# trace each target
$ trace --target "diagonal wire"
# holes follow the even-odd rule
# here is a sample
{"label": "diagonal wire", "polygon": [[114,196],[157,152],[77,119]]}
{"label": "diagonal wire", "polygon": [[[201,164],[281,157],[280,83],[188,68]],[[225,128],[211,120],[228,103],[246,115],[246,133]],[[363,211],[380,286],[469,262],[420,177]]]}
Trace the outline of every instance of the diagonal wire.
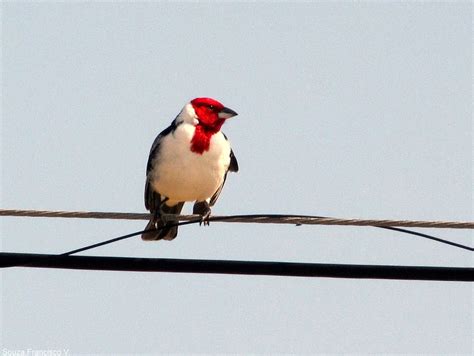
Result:
{"label": "diagonal wire", "polygon": [[135,232],[114,238],[98,243],[90,245],[60,254],[58,256],[67,256],[88,250],[116,242],[122,240],[139,235],[145,232],[150,231],[156,231],[160,230],[165,227],[167,228],[175,226],[179,226],[193,224],[203,222],[200,218],[199,220],[195,220],[176,223],[171,223],[161,228],[155,229],[144,230]]}
{"label": "diagonal wire", "polygon": [[[147,231],[153,231],[151,230],[142,230],[114,238],[98,243],[87,246],[60,254],[60,256],[66,256],[74,254],[109,244],[139,235]],[[452,242],[448,240],[443,239],[429,235],[405,229],[390,227],[381,226],[379,227],[375,226],[378,228],[386,229],[414,235],[433,240],[439,242],[457,247],[465,250],[474,251],[474,248],[464,245]],[[202,222],[200,218],[196,220],[193,220],[170,224],[167,225],[167,227],[178,226],[193,224]]]}
{"label": "diagonal wire", "polygon": [[401,232],[418,236],[433,240],[439,242],[453,246],[470,251],[474,251],[474,248],[464,245],[447,240],[436,237],[422,233],[400,228],[384,226],[378,226],[378,229],[379,228]]}

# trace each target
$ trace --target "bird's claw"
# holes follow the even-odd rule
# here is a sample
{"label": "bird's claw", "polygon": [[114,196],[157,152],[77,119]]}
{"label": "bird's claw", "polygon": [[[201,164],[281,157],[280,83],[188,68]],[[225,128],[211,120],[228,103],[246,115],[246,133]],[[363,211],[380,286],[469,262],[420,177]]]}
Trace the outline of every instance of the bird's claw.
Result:
{"label": "bird's claw", "polygon": [[201,216],[201,222],[200,220],[199,224],[201,227],[203,223],[205,227],[210,225],[210,219],[211,211],[209,211],[202,215]]}
{"label": "bird's claw", "polygon": [[204,225],[205,226],[209,226],[209,219],[211,214],[211,210],[208,202],[206,201],[199,201],[194,204],[193,210],[193,214],[196,214],[201,216],[200,223],[199,221],[200,227],[203,223]]}

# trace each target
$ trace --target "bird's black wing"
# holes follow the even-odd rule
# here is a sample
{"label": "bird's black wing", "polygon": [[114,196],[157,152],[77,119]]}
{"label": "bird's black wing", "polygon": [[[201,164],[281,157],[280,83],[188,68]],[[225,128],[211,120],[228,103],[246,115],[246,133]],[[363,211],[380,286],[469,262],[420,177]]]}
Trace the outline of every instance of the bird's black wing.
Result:
{"label": "bird's black wing", "polygon": [[154,191],[151,186],[148,176],[153,167],[153,161],[159,153],[161,140],[165,136],[172,133],[176,128],[175,120],[171,125],[161,132],[155,139],[150,150],[147,164],[145,189],[144,196],[145,206],[147,210],[154,211],[158,209],[161,202],[161,197],[159,193]]}
{"label": "bird's black wing", "polygon": [[239,168],[237,160],[232,149],[231,148],[230,157],[230,163],[229,168],[228,170],[232,172],[238,172]]}
{"label": "bird's black wing", "polygon": [[[217,200],[222,190],[226,180],[227,174],[229,171],[234,172],[238,172],[239,169],[237,160],[232,149],[231,148],[230,155],[230,163],[227,171],[224,176],[223,182],[221,185],[213,195],[210,200],[210,206],[213,206]],[[227,140],[227,137],[223,134],[226,140]]]}
{"label": "bird's black wing", "polygon": [[[228,170],[229,171],[234,172],[238,172],[239,168],[237,160],[232,149],[231,148],[230,155],[230,164]],[[227,136],[223,133],[222,133],[225,139],[228,141]]]}

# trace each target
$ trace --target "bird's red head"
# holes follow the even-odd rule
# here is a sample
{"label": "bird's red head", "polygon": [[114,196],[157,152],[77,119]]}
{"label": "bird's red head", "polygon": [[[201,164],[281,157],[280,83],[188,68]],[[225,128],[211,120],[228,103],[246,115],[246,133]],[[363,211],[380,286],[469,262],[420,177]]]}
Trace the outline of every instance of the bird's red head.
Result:
{"label": "bird's red head", "polygon": [[221,127],[225,120],[232,117],[237,115],[237,113],[231,109],[227,108],[222,104],[216,100],[211,98],[196,98],[191,101],[191,103],[201,125],[208,129],[215,130],[215,132],[219,131]]}
{"label": "bird's red head", "polygon": [[216,100],[209,98],[196,98],[190,102],[195,112],[198,121],[194,135],[191,141],[191,150],[196,153],[201,154],[205,151],[209,150],[211,137],[216,133],[220,131],[221,127],[225,121],[227,119],[237,115],[236,112],[226,107]]}

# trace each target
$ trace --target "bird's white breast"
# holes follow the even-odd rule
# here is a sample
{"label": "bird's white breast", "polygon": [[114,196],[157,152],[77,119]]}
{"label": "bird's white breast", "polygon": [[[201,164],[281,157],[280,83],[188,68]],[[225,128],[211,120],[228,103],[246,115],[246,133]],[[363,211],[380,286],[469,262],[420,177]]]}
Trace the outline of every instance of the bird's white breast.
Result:
{"label": "bird's white breast", "polygon": [[150,182],[154,190],[169,198],[168,205],[172,205],[184,201],[202,201],[210,199],[223,182],[225,174],[230,164],[230,145],[221,132],[214,134],[211,138],[209,150],[199,154],[191,151],[191,142],[195,129],[194,125],[182,122],[173,133],[162,138],[158,155],[154,159],[153,168],[149,173]]}

